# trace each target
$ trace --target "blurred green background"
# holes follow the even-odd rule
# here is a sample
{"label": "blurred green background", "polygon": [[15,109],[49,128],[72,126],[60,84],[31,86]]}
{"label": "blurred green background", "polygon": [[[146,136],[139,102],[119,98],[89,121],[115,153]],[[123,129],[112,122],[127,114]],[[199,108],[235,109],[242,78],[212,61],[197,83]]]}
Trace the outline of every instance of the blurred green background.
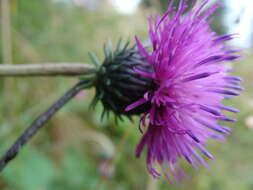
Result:
{"label": "blurred green background", "polygon": [[[244,57],[238,62],[233,64],[236,74],[244,78],[244,85],[246,89],[240,97],[225,103],[238,107],[241,111],[237,116],[239,122],[229,125],[235,130],[225,143],[210,141],[208,149],[215,157],[215,161],[208,161],[211,167],[207,169],[202,167],[197,172],[186,164],[183,167],[190,176],[190,179],[177,186],[171,185],[164,179],[155,180],[150,177],[146,169],[144,153],[141,159],[136,159],[134,155],[136,145],[141,137],[138,128],[138,117],[133,124],[127,120],[115,126],[113,117],[105,121],[100,121],[101,105],[97,106],[95,110],[89,111],[88,106],[94,93],[93,89],[80,94],[63,108],[30,142],[0,176],[0,190],[7,190],[104,190],[162,190],[166,189],[181,190],[253,190],[253,154],[252,150],[253,142],[253,88],[252,61],[251,48],[243,50]],[[95,51],[100,59],[103,60],[102,47],[104,42],[111,40],[115,44],[120,37],[133,39],[134,35],[139,35],[143,39],[147,38],[147,16],[161,10],[166,7],[166,1],[147,0],[142,2],[137,11],[131,14],[120,14],[112,5],[110,1],[102,0],[79,1],[75,0],[0,0],[8,2],[10,19],[1,19],[0,63],[10,62],[12,64],[60,62],[90,62],[87,55],[88,51]],[[2,154],[34,119],[76,82],[77,79],[56,77],[57,78],[47,78],[2,78],[0,82],[0,153]],[[222,8],[216,15],[213,26],[218,33],[226,32],[226,27],[223,26],[221,17],[224,12]],[[11,24],[10,37],[6,31],[9,22]],[[0,13],[3,13],[3,2]]]}

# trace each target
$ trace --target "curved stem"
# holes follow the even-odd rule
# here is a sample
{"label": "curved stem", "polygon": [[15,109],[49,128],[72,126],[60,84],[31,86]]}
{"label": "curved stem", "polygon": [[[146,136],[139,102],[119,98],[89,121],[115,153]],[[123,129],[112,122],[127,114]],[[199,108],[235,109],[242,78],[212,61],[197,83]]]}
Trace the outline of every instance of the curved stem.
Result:
{"label": "curved stem", "polygon": [[39,116],[37,118],[23,133],[16,141],[6,152],[1,158],[0,161],[0,171],[2,171],[8,163],[16,157],[22,147],[35,135],[38,130],[42,128],[47,121],[59,110],[70,100],[79,92],[84,88],[87,88],[92,86],[92,85],[91,81],[83,80],[81,81],[80,81],[69,90],[59,99],[47,110]]}

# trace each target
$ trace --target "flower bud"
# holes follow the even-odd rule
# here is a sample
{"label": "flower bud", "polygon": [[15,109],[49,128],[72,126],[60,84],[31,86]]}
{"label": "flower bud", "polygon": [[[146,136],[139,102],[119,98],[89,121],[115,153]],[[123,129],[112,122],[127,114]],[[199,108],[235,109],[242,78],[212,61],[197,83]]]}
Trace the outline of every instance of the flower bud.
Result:
{"label": "flower bud", "polygon": [[103,63],[99,68],[96,74],[95,85],[96,90],[96,94],[93,102],[94,106],[100,99],[104,107],[104,113],[110,111],[114,112],[116,116],[120,116],[121,114],[129,116],[131,115],[140,114],[146,111],[151,106],[148,103],[141,106],[128,112],[124,112],[126,107],[144,96],[145,92],[149,91],[153,85],[152,79],[141,75],[135,72],[135,69],[146,72],[152,72],[153,70],[150,64],[144,61],[141,55],[140,55],[135,47],[128,47],[129,42],[123,44],[119,42],[115,51],[113,51],[108,45],[104,47],[105,57]]}

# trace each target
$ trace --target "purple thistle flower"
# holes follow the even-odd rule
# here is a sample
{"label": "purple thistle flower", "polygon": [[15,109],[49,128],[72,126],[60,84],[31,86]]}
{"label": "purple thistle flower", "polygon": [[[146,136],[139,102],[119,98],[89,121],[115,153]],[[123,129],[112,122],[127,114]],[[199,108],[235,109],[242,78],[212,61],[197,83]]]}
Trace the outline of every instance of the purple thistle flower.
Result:
{"label": "purple thistle flower", "polygon": [[[227,107],[221,104],[224,98],[240,95],[236,90],[241,90],[240,84],[241,78],[228,75],[229,69],[225,68],[224,62],[236,60],[239,56],[234,54],[238,51],[229,49],[223,42],[232,39],[235,35],[227,35],[217,36],[215,32],[209,26],[211,20],[210,17],[219,6],[217,3],[210,8],[203,10],[208,1],[207,0],[198,7],[198,0],[189,12],[185,13],[187,6],[185,0],[181,0],[177,11],[173,6],[173,0],[172,0],[165,14],[161,17],[149,18],[149,35],[152,46],[152,51],[147,51],[137,37],[136,40],[138,50],[147,62],[152,65],[154,72],[149,73],[135,69],[136,72],[143,76],[152,78],[155,84],[155,89],[146,92],[142,98],[127,107],[125,111],[129,111],[145,103],[149,102],[151,106],[149,110],[142,115],[140,125],[141,132],[144,128],[146,131],[137,147],[136,154],[138,158],[146,146],[147,150],[146,161],[149,172],[156,178],[162,174],[172,183],[174,178],[177,184],[181,178],[186,178],[187,176],[180,168],[179,164],[180,158],[184,158],[189,164],[196,168],[198,163],[208,167],[208,165],[199,153],[200,152],[212,160],[214,158],[205,148],[208,139],[225,140],[224,135],[230,134],[231,129],[218,123],[220,120],[227,121],[235,121],[235,119],[225,116],[222,111],[239,112],[236,108]],[[161,171],[158,171],[155,167],[157,164],[161,166]]]}

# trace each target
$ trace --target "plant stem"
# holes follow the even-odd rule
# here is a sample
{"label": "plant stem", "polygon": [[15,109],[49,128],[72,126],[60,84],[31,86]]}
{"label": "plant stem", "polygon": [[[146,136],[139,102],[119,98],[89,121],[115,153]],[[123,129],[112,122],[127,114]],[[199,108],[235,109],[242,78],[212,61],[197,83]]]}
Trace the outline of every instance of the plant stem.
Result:
{"label": "plant stem", "polygon": [[17,65],[4,64],[0,64],[0,77],[21,77],[40,76],[79,76],[81,75],[90,74],[94,72],[94,68],[91,66],[87,64],[81,63],[46,63],[42,64],[21,64]]}
{"label": "plant stem", "polygon": [[37,118],[23,133],[16,141],[6,152],[2,157],[0,160],[0,172],[4,169],[7,164],[16,157],[22,147],[35,135],[38,130],[42,128],[47,121],[61,108],[79,92],[84,88],[92,87],[91,86],[91,82],[82,80],[83,81],[80,81],[69,90],[59,99],[47,110],[39,116]]}

